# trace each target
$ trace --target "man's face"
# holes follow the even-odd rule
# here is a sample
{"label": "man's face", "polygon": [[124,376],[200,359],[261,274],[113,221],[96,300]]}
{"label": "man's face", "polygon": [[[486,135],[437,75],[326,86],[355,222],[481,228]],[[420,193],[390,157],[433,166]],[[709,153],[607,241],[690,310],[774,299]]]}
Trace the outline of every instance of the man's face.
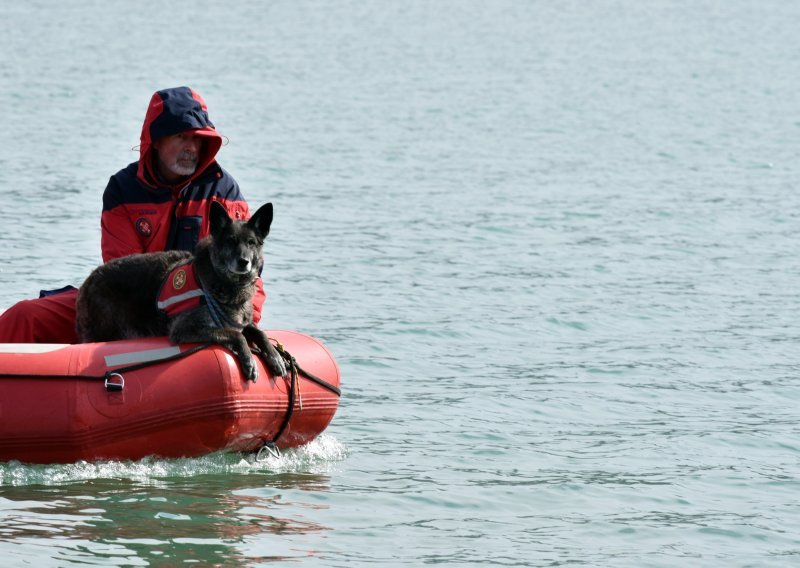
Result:
{"label": "man's face", "polygon": [[154,141],[153,146],[157,153],[157,160],[160,173],[169,181],[174,181],[182,177],[192,175],[196,170],[203,142],[202,137],[198,136],[192,132],[183,132]]}

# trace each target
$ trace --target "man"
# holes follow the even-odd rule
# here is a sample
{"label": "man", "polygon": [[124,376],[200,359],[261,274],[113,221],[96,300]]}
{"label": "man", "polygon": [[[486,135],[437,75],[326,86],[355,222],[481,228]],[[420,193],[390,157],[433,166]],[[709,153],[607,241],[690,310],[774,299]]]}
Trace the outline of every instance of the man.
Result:
{"label": "man", "polygon": [[[141,134],[140,159],[111,177],[104,193],[101,221],[101,245],[103,262],[131,254],[175,249],[193,251],[198,241],[209,233],[208,211],[212,200],[221,203],[233,219],[249,219],[249,209],[235,180],[217,164],[215,158],[223,141],[209,119],[205,103],[198,93],[187,86],[157,91],[152,97],[145,118]],[[75,303],[78,290],[70,288],[52,293],[44,292],[39,299],[21,301],[0,315],[0,343],[78,343],[75,328]],[[259,322],[265,295],[259,279],[254,303],[254,321]]]}

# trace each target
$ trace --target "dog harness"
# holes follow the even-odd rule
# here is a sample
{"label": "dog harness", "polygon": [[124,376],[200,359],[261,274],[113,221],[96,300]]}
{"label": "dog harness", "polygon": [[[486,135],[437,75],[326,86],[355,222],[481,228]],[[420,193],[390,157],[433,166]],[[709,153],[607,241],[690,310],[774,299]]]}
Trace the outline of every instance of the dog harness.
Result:
{"label": "dog harness", "polygon": [[193,261],[188,261],[173,268],[162,283],[157,299],[157,308],[165,313],[170,319],[184,312],[205,305],[205,292],[202,288],[196,275]]}
{"label": "dog harness", "polygon": [[199,277],[196,273],[194,262],[190,260],[178,265],[169,272],[162,284],[157,297],[157,308],[167,315],[171,319],[184,312],[204,306],[208,309],[211,319],[218,328],[232,328],[240,330],[245,326],[227,316],[221,308],[215,298],[205,290]]}

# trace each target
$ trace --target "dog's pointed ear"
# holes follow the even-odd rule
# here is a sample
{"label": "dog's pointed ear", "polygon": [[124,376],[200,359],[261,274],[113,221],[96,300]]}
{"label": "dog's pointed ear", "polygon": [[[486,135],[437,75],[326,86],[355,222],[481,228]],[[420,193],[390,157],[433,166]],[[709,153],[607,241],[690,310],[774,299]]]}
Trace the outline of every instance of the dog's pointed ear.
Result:
{"label": "dog's pointed ear", "polygon": [[221,231],[231,224],[231,220],[225,207],[217,201],[211,201],[209,220],[210,228],[210,233],[215,236]]}
{"label": "dog's pointed ear", "polygon": [[271,203],[266,203],[260,207],[247,223],[257,234],[263,241],[269,233],[270,228],[273,218],[273,207]]}

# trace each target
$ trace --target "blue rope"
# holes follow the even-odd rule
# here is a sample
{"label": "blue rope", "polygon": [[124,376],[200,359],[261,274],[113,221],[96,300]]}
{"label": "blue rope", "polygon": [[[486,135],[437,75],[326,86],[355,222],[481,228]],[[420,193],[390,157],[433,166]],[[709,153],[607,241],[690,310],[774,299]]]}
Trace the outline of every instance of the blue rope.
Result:
{"label": "blue rope", "polygon": [[222,309],[220,307],[218,302],[208,291],[198,273],[197,278],[204,295],[211,318],[216,326],[219,328],[234,328],[241,331],[245,326],[226,316]]}

